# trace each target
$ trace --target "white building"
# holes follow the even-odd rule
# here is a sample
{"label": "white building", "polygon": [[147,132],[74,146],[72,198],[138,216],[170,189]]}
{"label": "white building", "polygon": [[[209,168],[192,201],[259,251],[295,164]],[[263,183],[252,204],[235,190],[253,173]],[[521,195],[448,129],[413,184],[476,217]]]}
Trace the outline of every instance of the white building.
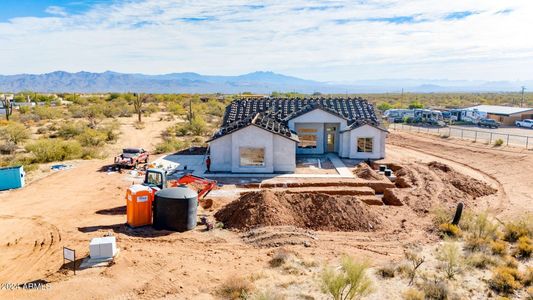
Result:
{"label": "white building", "polygon": [[209,142],[210,147],[211,171],[216,172],[251,173],[281,173],[294,172],[296,165],[296,155],[318,155],[328,153],[336,153],[341,157],[364,160],[384,158],[386,130],[380,127],[373,108],[367,101],[359,98],[335,99],[316,98],[302,99],[284,99],[269,98],[265,99],[245,99],[232,102],[226,109],[224,120],[221,128]]}

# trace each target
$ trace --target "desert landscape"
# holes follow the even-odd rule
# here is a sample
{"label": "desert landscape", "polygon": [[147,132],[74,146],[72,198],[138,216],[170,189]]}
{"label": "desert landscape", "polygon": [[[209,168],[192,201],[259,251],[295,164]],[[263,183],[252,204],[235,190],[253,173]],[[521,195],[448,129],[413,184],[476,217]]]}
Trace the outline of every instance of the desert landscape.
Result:
{"label": "desert landscape", "polygon": [[[492,221],[502,227],[531,213],[533,179],[513,170],[533,168],[533,158],[530,151],[511,147],[502,148],[414,133],[391,132],[387,140],[387,159],[374,163],[389,165],[398,177],[395,184],[364,163],[352,169],[358,178],[352,180],[300,179],[282,180],[275,178],[256,182],[224,183],[208,197],[214,204],[208,209],[199,208],[199,214],[224,225],[208,232],[203,225],[183,234],[148,227],[132,229],[125,225],[125,190],[131,183],[131,175],[115,172],[102,172],[102,167],[109,164],[109,160],[72,161],[72,168],[56,172],[43,172],[24,189],[2,192],[0,196],[2,244],[0,262],[0,282],[44,282],[50,288],[39,290],[1,290],[3,298],[72,298],[207,299],[234,298],[223,290],[236,284],[252,295],[261,294],[292,299],[328,299],[321,288],[320,275],[324,266],[337,263],[344,254],[368,261],[376,288],[368,299],[400,298],[411,286],[393,269],[406,261],[405,252],[415,250],[426,259],[417,278],[424,284],[432,276],[440,277],[439,262],[433,252],[443,244],[442,233],[435,221],[437,207],[451,215],[457,203],[462,202],[471,215],[488,212]],[[109,234],[116,236],[120,253],[109,267],[80,269],[73,276],[72,263],[62,264],[62,246],[73,248],[80,259],[87,256],[89,239]],[[155,115],[147,119],[145,128],[135,129],[133,118],[120,119],[120,139],[111,148],[115,150],[133,144],[149,145],[150,149],[161,141],[160,134],[170,124]],[[482,268],[478,279],[463,281],[469,273],[465,262],[455,280],[446,280],[448,292],[460,298],[481,299],[497,296],[487,287],[491,272]],[[394,278],[384,279],[379,274],[386,268],[392,268]],[[520,262],[521,268],[532,268],[528,260]],[[517,297],[526,297],[525,290],[518,291]]]}

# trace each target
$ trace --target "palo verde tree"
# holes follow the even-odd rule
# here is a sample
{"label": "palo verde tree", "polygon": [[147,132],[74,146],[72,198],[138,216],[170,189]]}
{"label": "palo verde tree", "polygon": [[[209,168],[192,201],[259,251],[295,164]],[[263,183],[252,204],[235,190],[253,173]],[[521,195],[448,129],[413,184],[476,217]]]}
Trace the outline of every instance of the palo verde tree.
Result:
{"label": "palo verde tree", "polygon": [[11,100],[7,98],[7,96],[3,95],[5,96],[1,99],[0,100],[5,110],[5,116],[7,121],[9,121],[9,117],[11,116],[12,112],[12,105]]}

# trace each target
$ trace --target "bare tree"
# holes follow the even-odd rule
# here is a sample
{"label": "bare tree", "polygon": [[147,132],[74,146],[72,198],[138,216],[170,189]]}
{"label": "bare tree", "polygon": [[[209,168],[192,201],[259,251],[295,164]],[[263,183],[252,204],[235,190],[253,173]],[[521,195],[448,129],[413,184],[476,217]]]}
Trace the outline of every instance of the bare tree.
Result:
{"label": "bare tree", "polygon": [[8,97],[4,95],[3,99],[0,99],[0,100],[2,104],[5,109],[5,116],[7,121],[9,121],[9,117],[11,116],[12,112],[12,105],[11,100],[7,98]]}
{"label": "bare tree", "polygon": [[138,116],[138,122],[141,123],[142,121],[142,116],[143,108],[144,104],[148,101],[151,101],[153,98],[153,96],[148,94],[149,95],[145,94],[135,93],[132,95],[134,96],[133,101],[134,109]]}

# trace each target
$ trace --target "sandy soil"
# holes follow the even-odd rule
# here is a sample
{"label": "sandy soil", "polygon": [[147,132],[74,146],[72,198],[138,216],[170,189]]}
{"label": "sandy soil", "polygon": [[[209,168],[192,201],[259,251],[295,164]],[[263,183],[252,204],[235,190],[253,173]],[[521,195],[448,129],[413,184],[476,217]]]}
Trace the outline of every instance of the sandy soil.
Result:
{"label": "sandy soil", "polygon": [[[325,262],[336,260],[343,253],[371,260],[375,265],[400,258],[406,246],[433,242],[438,239],[429,230],[430,216],[420,216],[407,206],[372,206],[373,212],[382,215],[383,230],[371,232],[342,232],[310,231],[292,227],[275,228],[265,227],[252,232],[243,232],[219,229],[206,232],[202,226],[185,233],[176,233],[151,229],[131,230],[125,227],[124,191],[132,182],[121,174],[100,172],[101,167],[108,164],[108,160],[81,161],[72,169],[54,173],[34,182],[23,189],[0,194],[0,233],[4,237],[0,244],[0,283],[20,283],[36,280],[43,280],[51,284],[47,290],[0,290],[0,298],[102,299],[117,298],[162,299],[213,299],[217,288],[228,278],[239,275],[256,277],[256,286],[282,288],[292,295],[290,299],[308,296],[323,300],[314,277],[301,277],[270,269],[267,265],[277,245],[287,247],[309,266],[320,266]],[[438,161],[450,165],[458,172],[484,181],[499,190],[495,195],[479,198],[480,208],[487,208],[498,214],[501,219],[532,210],[533,178],[525,171],[533,168],[533,155],[529,152],[509,148],[495,149],[487,146],[404,133],[394,133],[389,137],[386,162],[401,163]],[[63,266],[61,250],[63,246],[76,249],[78,258],[87,256],[89,239],[111,233],[116,236],[120,254],[110,267],[79,270],[75,276]],[[156,121],[147,123],[143,130],[135,130],[129,123],[122,126],[124,134],[114,147],[138,145],[150,149],[157,141],[157,136],[169,123]],[[209,217],[223,205],[237,198],[239,194],[230,192],[227,186],[221,190],[229,192],[212,196],[216,203],[211,211],[199,211]],[[298,269],[305,275],[307,271]]]}

